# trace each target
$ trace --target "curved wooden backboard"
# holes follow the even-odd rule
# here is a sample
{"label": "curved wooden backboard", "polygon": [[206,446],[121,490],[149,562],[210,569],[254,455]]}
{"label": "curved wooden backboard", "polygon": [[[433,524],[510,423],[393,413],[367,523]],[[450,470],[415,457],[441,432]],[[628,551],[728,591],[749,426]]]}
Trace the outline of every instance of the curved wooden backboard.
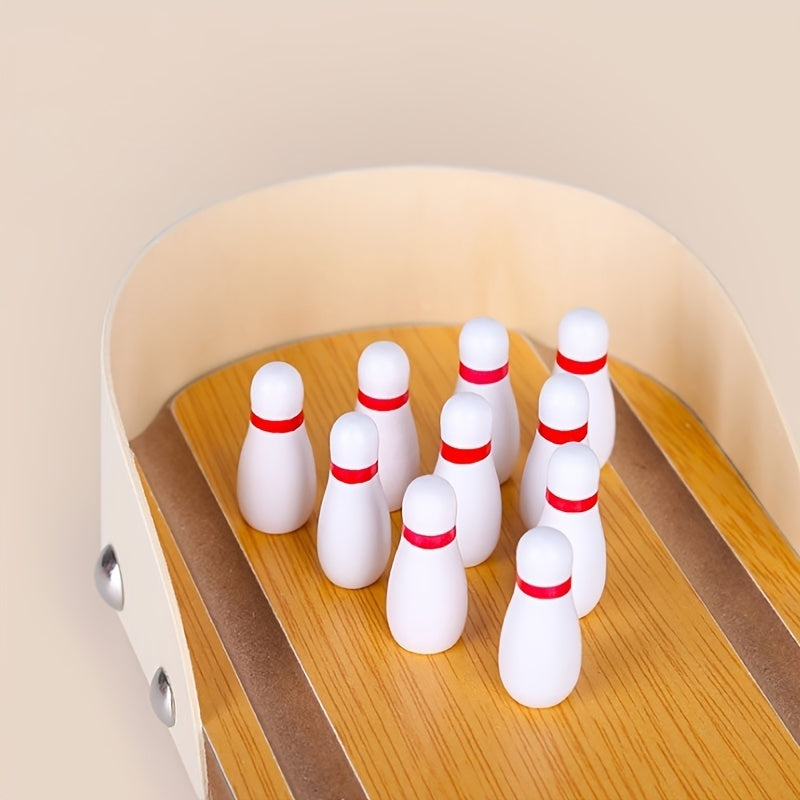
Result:
{"label": "curved wooden backboard", "polygon": [[108,333],[114,390],[128,437],[140,432],[167,396],[194,377],[237,356],[271,344],[338,330],[402,322],[456,322],[484,312],[545,343],[553,344],[559,318],[574,305],[591,305],[606,315],[612,333],[611,353],[659,380],[683,399],[703,420],[797,549],[800,544],[800,470],[758,357],[734,307],[708,270],[671,236],[640,215],[594,194],[551,183],[493,173],[443,169],[400,168],[336,174],[270,188],[209,209],[175,226],[147,250],[121,292]]}

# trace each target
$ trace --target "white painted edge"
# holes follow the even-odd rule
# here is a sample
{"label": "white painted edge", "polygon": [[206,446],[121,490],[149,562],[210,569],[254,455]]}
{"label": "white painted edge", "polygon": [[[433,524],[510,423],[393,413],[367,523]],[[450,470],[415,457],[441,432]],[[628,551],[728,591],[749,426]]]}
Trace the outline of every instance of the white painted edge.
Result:
{"label": "white painted edge", "polygon": [[[146,678],[141,702],[149,703],[146,688],[158,668],[163,667],[168,676],[175,700],[176,722],[169,730],[198,798],[207,798],[208,786],[202,724],[195,680],[178,604],[169,576],[168,569],[115,399],[110,360],[109,333],[117,300],[124,287],[124,281],[109,308],[104,322],[101,349],[101,387],[100,410],[101,437],[101,534],[100,549],[110,543],[115,551],[123,580],[124,606],[119,616]],[[153,725],[162,724],[153,713]]]}

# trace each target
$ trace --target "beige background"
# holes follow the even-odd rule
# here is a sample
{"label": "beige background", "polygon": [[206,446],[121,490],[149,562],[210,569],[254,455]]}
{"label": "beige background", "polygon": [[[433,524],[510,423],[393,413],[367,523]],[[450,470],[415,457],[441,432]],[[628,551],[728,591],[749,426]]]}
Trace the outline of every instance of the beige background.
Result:
{"label": "beige background", "polygon": [[800,440],[800,379],[795,368],[800,332],[795,312],[800,289],[799,160],[800,6],[791,0],[746,4],[673,2],[537,3],[254,3],[141,2],[112,10],[104,3],[6,0],[0,7],[0,252],[4,435],[0,620],[3,700],[0,797],[188,798],[191,791],[167,735],[146,706],[146,683],[118,623],[95,597],[90,575],[98,543],[98,349],[104,308],[117,282],[143,245],[172,221],[205,205],[278,180],[340,168],[412,162],[478,166],[548,177],[594,190],[640,210],[673,233],[705,262],[729,292],[751,332],[796,445]]}

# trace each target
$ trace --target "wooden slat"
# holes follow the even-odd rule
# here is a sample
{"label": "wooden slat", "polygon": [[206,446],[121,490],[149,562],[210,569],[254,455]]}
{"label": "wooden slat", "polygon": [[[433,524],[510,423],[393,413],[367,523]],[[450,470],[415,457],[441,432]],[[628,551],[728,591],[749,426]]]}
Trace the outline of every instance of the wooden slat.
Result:
{"label": "wooden slat", "polygon": [[203,603],[146,479],[140,468],[140,473],[148,502],[165,556],[181,612],[195,675],[203,725],[216,757],[233,794],[239,800],[285,800],[291,796],[280,769]]}
{"label": "wooden slat", "polygon": [[614,383],[670,460],[698,501],[778,612],[796,639],[800,642],[800,558],[756,499],[697,417],[676,397],[662,386],[625,364],[611,360],[610,369]]}
{"label": "wooden slat", "polygon": [[[601,481],[601,511],[606,529],[609,561],[607,589],[597,610],[583,620],[584,663],[577,689],[561,706],[543,712],[521,708],[506,695],[497,675],[496,650],[500,627],[514,579],[513,551],[522,528],[517,511],[517,483],[535,422],[538,391],[548,372],[523,340],[515,335],[512,339],[512,378],[521,411],[523,447],[514,477],[503,489],[504,529],[498,549],[488,562],[468,571],[471,610],[463,639],[447,653],[429,657],[409,655],[391,640],[384,618],[386,575],[373,586],[355,593],[336,588],[325,579],[315,559],[315,516],[304,530],[282,536],[259,535],[243,522],[235,502],[236,463],[247,420],[249,379],[267,355],[256,355],[194,384],[175,400],[174,412],[229,522],[369,794],[376,797],[425,797],[792,796],[800,793],[800,751],[614,471],[606,466]],[[411,403],[418,423],[424,470],[433,468],[438,441],[438,413],[453,386],[457,359],[456,328],[403,328],[380,332],[359,332],[274,350],[268,358],[286,358],[302,372],[307,386],[306,420],[316,455],[321,494],[327,474],[327,436],[334,418],[352,407],[355,395],[355,366],[360,349],[377,338],[392,338],[404,346],[412,362]],[[399,517],[393,515],[393,536],[397,542]]]}

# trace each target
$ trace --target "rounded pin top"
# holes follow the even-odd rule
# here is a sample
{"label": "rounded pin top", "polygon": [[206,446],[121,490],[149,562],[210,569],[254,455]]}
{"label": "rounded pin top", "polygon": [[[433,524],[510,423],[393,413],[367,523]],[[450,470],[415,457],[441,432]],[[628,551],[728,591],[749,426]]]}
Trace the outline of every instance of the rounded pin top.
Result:
{"label": "rounded pin top", "polygon": [[463,325],[459,337],[459,353],[461,363],[472,370],[485,371],[495,370],[507,364],[509,359],[509,338],[507,330],[501,323],[494,319],[486,317],[478,317],[468,321]]}
{"label": "rounded pin top", "polygon": [[404,394],[409,389],[410,365],[406,353],[397,343],[389,341],[378,341],[370,344],[362,351],[358,363],[357,372],[359,389],[368,396],[379,399],[390,399]]}
{"label": "rounded pin top", "polygon": [[301,375],[293,366],[285,362],[272,361],[259,368],[253,377],[250,389],[250,397],[251,411],[262,419],[278,421],[292,419],[303,410],[304,389]]}
{"label": "rounded pin top", "polygon": [[558,497],[570,501],[581,501],[598,493],[600,468],[598,460],[594,453],[586,444],[571,442],[558,447],[550,458],[547,471],[547,489]]}
{"label": "rounded pin top", "polygon": [[353,411],[343,414],[334,423],[330,432],[330,453],[332,463],[343,469],[358,470],[374,465],[378,458],[378,429],[372,419],[362,413]]}
{"label": "rounded pin top", "polygon": [[450,397],[443,406],[440,417],[441,440],[454,448],[468,449],[482,447],[490,441],[492,426],[492,410],[488,402],[482,397],[472,392],[459,392]]}
{"label": "rounded pin top", "polygon": [[428,536],[437,536],[454,528],[456,520],[456,495],[450,484],[444,479],[435,475],[423,475],[413,480],[406,490],[402,503],[402,517],[404,525],[419,535]]}
{"label": "rounded pin top", "polygon": [[571,577],[573,562],[573,553],[571,544],[564,534],[552,527],[538,526],[527,531],[519,540],[516,551],[516,565],[518,577],[527,583],[539,587],[550,587],[562,584]]}
{"label": "rounded pin top", "polygon": [[539,420],[549,427],[561,431],[574,430],[586,424],[589,416],[589,394],[582,380],[572,375],[564,373],[557,373],[548,378],[543,385],[539,395],[538,414]]}
{"label": "rounded pin top", "polygon": [[558,327],[557,340],[558,351],[564,356],[575,361],[588,362],[599,359],[607,354],[609,342],[609,331],[606,321],[600,313],[590,308],[576,308],[567,313],[561,320]]}

